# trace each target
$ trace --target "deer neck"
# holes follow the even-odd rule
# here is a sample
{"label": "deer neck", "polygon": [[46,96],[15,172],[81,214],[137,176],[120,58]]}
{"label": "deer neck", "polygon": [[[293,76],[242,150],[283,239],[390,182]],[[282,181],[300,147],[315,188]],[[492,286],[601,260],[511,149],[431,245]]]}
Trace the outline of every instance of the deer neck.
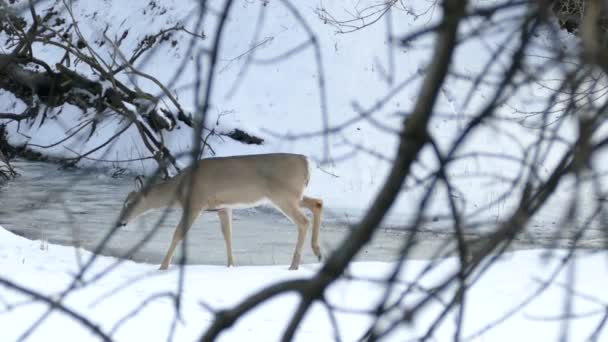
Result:
{"label": "deer neck", "polygon": [[147,205],[151,208],[156,209],[177,206],[180,202],[178,189],[176,185],[173,181],[174,180],[171,180],[155,185],[149,189],[146,195],[146,199]]}

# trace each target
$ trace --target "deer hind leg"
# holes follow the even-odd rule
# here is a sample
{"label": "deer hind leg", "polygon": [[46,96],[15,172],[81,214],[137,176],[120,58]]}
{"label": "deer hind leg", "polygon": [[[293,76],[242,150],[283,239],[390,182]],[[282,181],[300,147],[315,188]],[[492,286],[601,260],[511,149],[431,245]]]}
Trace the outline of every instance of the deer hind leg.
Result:
{"label": "deer hind leg", "polygon": [[163,260],[159,269],[162,270],[166,270],[171,263],[172,258],[178,243],[181,241],[193,223],[196,218],[200,213],[200,210],[196,209],[192,209],[187,213],[183,211],[181,219],[175,230],[168,250]]}
{"label": "deer hind leg", "polygon": [[298,236],[294,253],[291,264],[288,270],[297,270],[299,267],[301,256],[302,249],[306,235],[308,225],[309,221],[304,214],[300,210],[298,202],[284,201],[273,201],[274,204],[290,219],[297,225],[298,229]]}
{"label": "deer hind leg", "polygon": [[311,242],[311,247],[315,256],[317,256],[318,260],[321,261],[322,257],[320,246],[320,226],[322,217],[323,207],[323,201],[320,199],[304,196],[300,202],[300,207],[304,207],[308,209],[312,212],[313,216],[313,220]]}
{"label": "deer hind leg", "polygon": [[223,236],[225,241],[227,256],[227,267],[235,266],[234,258],[232,250],[232,210],[228,208],[224,209],[218,210],[218,215],[220,219],[221,227]]}

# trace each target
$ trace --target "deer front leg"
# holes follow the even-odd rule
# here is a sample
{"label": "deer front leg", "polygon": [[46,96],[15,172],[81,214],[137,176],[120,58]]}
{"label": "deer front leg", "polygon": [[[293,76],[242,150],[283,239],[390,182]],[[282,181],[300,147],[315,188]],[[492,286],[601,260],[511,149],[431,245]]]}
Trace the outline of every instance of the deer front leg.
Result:
{"label": "deer front leg", "polygon": [[224,209],[218,210],[218,215],[220,219],[221,226],[222,232],[225,242],[227,257],[227,267],[235,266],[234,256],[232,250],[232,210],[228,208]]}
{"label": "deer front leg", "polygon": [[172,258],[178,243],[181,241],[193,223],[196,218],[200,213],[200,210],[189,210],[188,214],[184,211],[182,215],[181,219],[174,232],[171,243],[167,252],[163,260],[159,269],[164,270],[168,269],[169,265],[171,264]]}

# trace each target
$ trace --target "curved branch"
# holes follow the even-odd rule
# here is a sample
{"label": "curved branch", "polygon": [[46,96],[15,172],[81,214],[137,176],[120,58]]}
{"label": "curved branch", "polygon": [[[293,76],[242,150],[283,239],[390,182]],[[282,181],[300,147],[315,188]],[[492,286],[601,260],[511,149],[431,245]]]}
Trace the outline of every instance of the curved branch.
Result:
{"label": "curved branch", "polygon": [[37,292],[21,286],[7,279],[0,278],[0,283],[6,287],[21,293],[34,299],[48,304],[50,308],[58,310],[89,329],[93,334],[97,336],[102,340],[107,342],[111,342],[113,340],[106,334],[95,324],[85,317],[79,314],[62,304],[44,295]]}
{"label": "curved branch", "polygon": [[231,310],[223,311],[217,315],[215,320],[202,337],[200,341],[212,341],[225,329],[231,326],[245,313],[262,302],[279,294],[292,291],[300,292],[304,298],[293,321],[285,333],[287,337],[294,333],[302,318],[315,300],[321,298],[326,288],[340,277],[359,250],[371,240],[381,221],[397,197],[413,163],[417,160],[419,153],[428,141],[427,136],[427,129],[439,91],[446,77],[455,47],[459,23],[464,14],[466,0],[449,0],[444,3],[444,24],[439,32],[434,54],[412,114],[404,120],[396,157],[389,174],[371,208],[367,210],[366,215],[354,229],[352,234],[337,247],[321,270],[311,280],[288,281],[271,286],[256,293]]}

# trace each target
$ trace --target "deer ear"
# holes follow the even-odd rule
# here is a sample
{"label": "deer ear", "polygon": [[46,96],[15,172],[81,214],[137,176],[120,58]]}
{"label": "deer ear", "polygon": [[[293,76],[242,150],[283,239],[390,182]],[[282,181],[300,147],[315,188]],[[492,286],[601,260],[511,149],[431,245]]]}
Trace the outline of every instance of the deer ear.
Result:
{"label": "deer ear", "polygon": [[135,189],[136,191],[140,191],[143,189],[144,185],[144,181],[143,176],[139,175],[135,177]]}

